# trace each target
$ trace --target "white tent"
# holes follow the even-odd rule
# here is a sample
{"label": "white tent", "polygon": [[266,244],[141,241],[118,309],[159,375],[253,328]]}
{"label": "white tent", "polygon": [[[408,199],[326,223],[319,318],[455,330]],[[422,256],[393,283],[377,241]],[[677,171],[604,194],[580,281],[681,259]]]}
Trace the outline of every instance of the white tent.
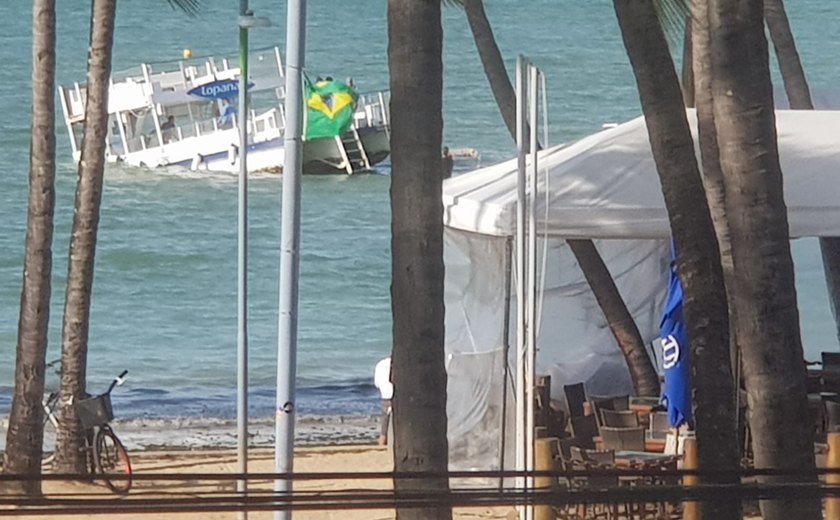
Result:
{"label": "white tent", "polygon": [[[537,360],[537,372],[552,375],[552,397],[562,397],[562,385],[582,381],[593,395],[631,391],[627,369],[602,314],[563,239],[594,238],[646,342],[653,342],[658,336],[659,314],[667,280],[667,243],[671,231],[643,117],[565,145],[540,152],[539,167],[548,172],[539,179],[536,211],[540,248],[538,263],[544,260]],[[507,391],[508,434],[512,433],[512,392],[503,386],[505,350],[506,337],[515,338],[514,322],[506,313],[506,301],[514,309],[507,266],[511,256],[509,244],[516,231],[516,159],[449,179],[444,184],[446,342],[450,460],[454,468],[498,468],[500,459],[503,392]],[[777,129],[791,237],[840,236],[840,137],[840,111],[777,111]],[[506,449],[505,466],[511,467],[513,453]],[[696,127],[695,113],[687,111],[692,128]]]}

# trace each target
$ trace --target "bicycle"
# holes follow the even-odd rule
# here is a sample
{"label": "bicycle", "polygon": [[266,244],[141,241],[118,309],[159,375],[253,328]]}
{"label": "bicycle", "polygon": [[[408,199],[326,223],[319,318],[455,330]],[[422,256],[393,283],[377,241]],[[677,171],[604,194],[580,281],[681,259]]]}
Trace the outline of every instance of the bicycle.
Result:
{"label": "bicycle", "polygon": [[[110,384],[106,392],[96,396],[77,401],[75,405],[78,416],[86,432],[86,438],[89,446],[92,450],[92,466],[102,478],[111,491],[120,494],[127,494],[132,485],[132,470],[130,460],[126,449],[109,424],[114,419],[110,395],[115,386],[121,386],[128,371],[124,369]],[[117,473],[123,473],[124,477],[112,479]]]}
{"label": "bicycle", "polygon": [[[52,425],[53,431],[57,433],[59,426],[58,418],[55,412],[58,403],[59,395],[58,389],[46,393],[42,401],[42,405],[44,412],[44,416],[43,425],[46,431],[47,425]],[[50,451],[44,450],[42,460],[42,466],[47,466],[51,465],[55,458],[55,451]],[[53,369],[56,375],[60,376],[58,367],[61,359],[56,359],[46,364],[45,368],[48,370]]]}
{"label": "bicycle", "polygon": [[[110,490],[118,494],[127,494],[132,486],[132,470],[129,456],[126,449],[109,424],[114,419],[110,396],[114,388],[123,384],[128,371],[126,370],[112,380],[107,392],[66,404],[74,406],[85,432],[85,444],[84,448],[92,475],[98,474]],[[52,392],[44,399],[43,404],[46,413],[45,424],[50,421],[58,429],[59,424],[55,412],[58,401],[58,392]],[[51,463],[55,456],[54,453],[44,459],[43,463]],[[54,362],[47,366],[53,366]]]}

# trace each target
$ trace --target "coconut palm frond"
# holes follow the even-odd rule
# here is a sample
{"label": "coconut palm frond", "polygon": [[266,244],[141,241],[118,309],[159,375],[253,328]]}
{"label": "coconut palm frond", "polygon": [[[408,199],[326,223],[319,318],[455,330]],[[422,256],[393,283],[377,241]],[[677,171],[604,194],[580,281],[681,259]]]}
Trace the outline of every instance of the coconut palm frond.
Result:
{"label": "coconut palm frond", "polygon": [[685,30],[686,21],[690,15],[690,0],[653,0],[653,4],[661,26],[671,48],[680,48],[682,44]]}
{"label": "coconut palm frond", "polygon": [[190,16],[196,16],[200,10],[201,4],[201,0],[167,0],[167,1],[172,9],[177,9],[181,10]]}

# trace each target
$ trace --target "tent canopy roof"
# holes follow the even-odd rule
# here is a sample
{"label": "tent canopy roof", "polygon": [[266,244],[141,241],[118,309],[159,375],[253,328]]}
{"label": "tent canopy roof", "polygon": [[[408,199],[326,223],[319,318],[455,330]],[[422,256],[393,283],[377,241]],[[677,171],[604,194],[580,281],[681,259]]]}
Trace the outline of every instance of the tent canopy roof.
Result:
{"label": "tent canopy roof", "polygon": [[[650,148],[644,117],[640,117],[616,127],[593,134],[567,146],[561,145],[539,152],[540,171],[536,209],[538,233],[563,238],[669,238],[671,232],[660,184]],[[780,160],[783,174],[791,237],[820,236],[840,236],[840,136],[840,111],[800,111],[778,110],[776,116]],[[516,231],[517,160],[514,159],[447,180],[443,185],[444,224],[455,229],[495,236],[512,236]],[[687,110],[688,120],[696,139],[696,115],[694,110]]]}

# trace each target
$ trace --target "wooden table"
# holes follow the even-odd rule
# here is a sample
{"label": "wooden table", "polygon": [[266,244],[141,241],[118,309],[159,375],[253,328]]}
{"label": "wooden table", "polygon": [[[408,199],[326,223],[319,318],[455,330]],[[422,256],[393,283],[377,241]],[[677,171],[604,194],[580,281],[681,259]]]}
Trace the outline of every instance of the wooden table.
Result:
{"label": "wooden table", "polygon": [[653,453],[646,451],[642,452],[636,451],[620,450],[615,452],[615,461],[617,467],[627,467],[637,465],[644,465],[653,463],[657,463],[671,459],[677,456],[672,455],[665,455],[661,453]]}
{"label": "wooden table", "polygon": [[[649,438],[645,438],[645,452],[633,452],[636,453],[649,453],[661,456],[664,451],[666,443],[666,439]],[[593,438],[596,449],[603,450],[603,440],[599,435]]]}

